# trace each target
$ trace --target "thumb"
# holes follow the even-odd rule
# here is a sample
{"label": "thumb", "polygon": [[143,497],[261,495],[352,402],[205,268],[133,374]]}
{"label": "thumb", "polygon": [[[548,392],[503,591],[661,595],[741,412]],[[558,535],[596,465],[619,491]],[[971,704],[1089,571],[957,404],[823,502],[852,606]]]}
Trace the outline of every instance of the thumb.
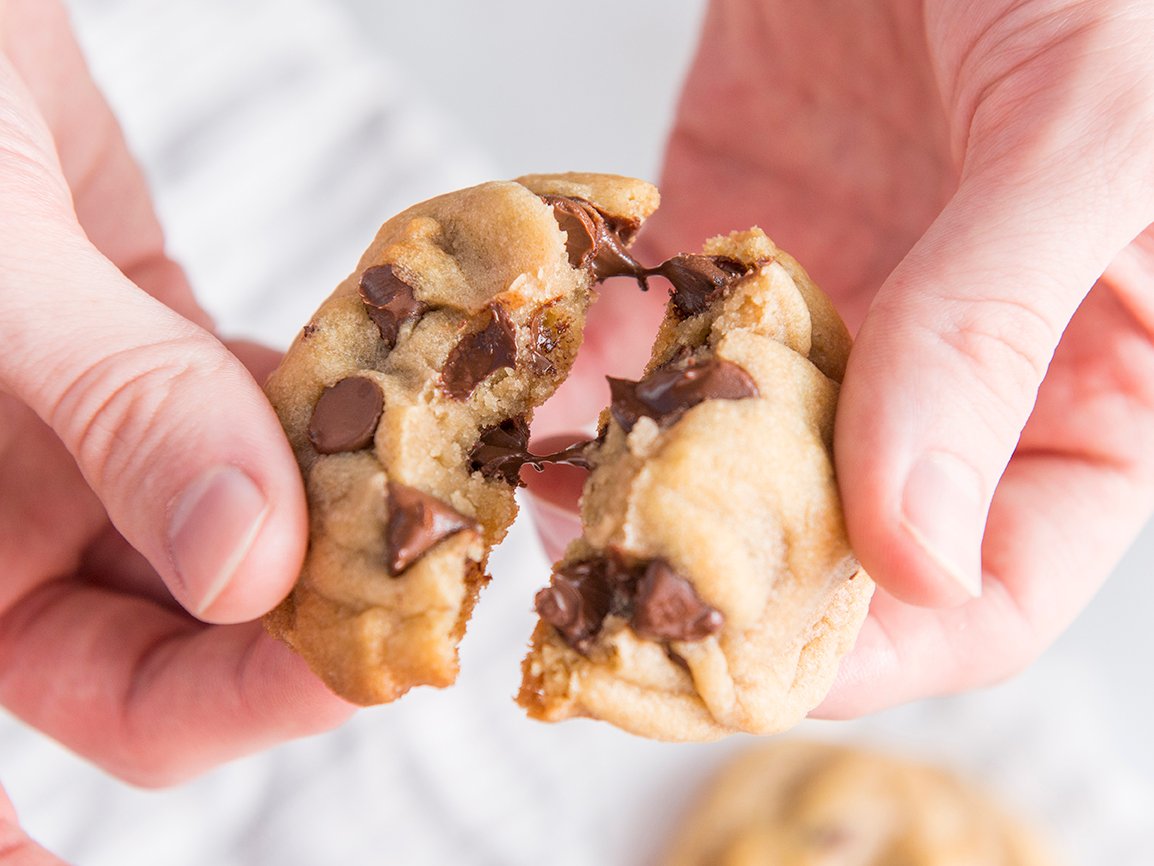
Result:
{"label": "thumb", "polygon": [[966,178],[938,219],[880,289],[855,342],[840,400],[836,431],[837,467],[851,540],[865,567],[886,590],[911,603],[939,605],[957,603],[980,594],[982,577],[981,545],[991,500],[1034,405],[1038,389],[1060,337],[1083,298],[1113,258],[1145,225],[1135,196],[1111,196],[1108,182],[1040,171],[1028,178],[1006,178],[1006,172],[991,170]]}
{"label": "thumb", "polygon": [[218,340],[137,287],[91,245],[77,221],[46,130],[30,108],[0,123],[0,342],[0,388],[22,400],[55,431],[102,502],[115,528],[148,559],[179,601],[194,614],[215,622],[249,620],[269,609],[289,591],[303,557],[308,528],[299,474],[279,423],[256,382]]}

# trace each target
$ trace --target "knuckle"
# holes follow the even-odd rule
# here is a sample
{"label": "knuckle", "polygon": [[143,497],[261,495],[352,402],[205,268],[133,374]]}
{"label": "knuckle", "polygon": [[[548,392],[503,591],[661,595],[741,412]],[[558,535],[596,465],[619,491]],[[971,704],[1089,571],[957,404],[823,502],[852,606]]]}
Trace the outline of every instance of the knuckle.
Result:
{"label": "knuckle", "polygon": [[990,408],[1017,424],[1023,423],[1033,406],[1039,386],[1046,373],[1061,331],[1041,313],[1026,303],[1014,300],[998,299],[962,305],[965,312],[952,320],[937,336],[954,353],[968,377],[989,399]]}

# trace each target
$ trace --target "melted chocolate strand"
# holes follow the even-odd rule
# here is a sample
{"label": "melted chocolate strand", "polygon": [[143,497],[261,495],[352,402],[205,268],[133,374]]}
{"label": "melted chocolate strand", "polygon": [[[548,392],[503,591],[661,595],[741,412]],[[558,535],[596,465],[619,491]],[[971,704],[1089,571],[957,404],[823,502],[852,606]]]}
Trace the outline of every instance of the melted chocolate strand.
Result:
{"label": "melted chocolate strand", "polygon": [[678,255],[652,268],[643,267],[626,249],[639,227],[639,223],[608,217],[587,201],[574,197],[543,195],[542,200],[552,207],[557,224],[566,234],[566,245],[570,263],[575,268],[588,268],[597,282],[615,276],[635,277],[643,291],[648,289],[648,277],[661,275],[672,284],[671,301],[682,318],[700,314],[732,285],[754,269],[728,257],[693,254]]}
{"label": "melted chocolate strand", "polygon": [[375,381],[361,376],[350,376],[324,389],[314,408],[307,431],[308,438],[318,453],[327,454],[361,450],[371,445],[384,405],[383,393]]}
{"label": "melted chocolate strand", "polygon": [[395,346],[400,327],[409,320],[418,318],[428,307],[416,299],[413,287],[399,277],[392,265],[382,265],[368,268],[362,275],[359,285],[359,293],[368,315],[377,326],[382,340],[390,350]]}
{"label": "melted chocolate strand", "polygon": [[501,479],[510,485],[525,486],[519,477],[522,466],[529,465],[541,472],[545,463],[572,465],[586,469],[592,468],[587,452],[591,445],[591,441],[577,442],[560,451],[545,455],[535,455],[528,451],[529,428],[525,417],[515,417],[484,429],[470,454],[470,471],[478,471],[487,479]]}
{"label": "melted chocolate strand", "polygon": [[630,624],[639,637],[661,641],[697,641],[716,633],[723,627],[724,619],[721,613],[704,602],[689,581],[676,573],[668,563],[660,559],[650,562],[636,588]]}
{"label": "melted chocolate strand", "polygon": [[516,335],[504,307],[498,303],[490,306],[484,314],[486,320],[482,327],[462,337],[449,353],[442,371],[443,386],[449,395],[458,400],[467,399],[479,384],[499,369],[514,367],[516,359]]}
{"label": "melted chocolate strand", "polygon": [[442,540],[463,530],[480,531],[477,523],[461,514],[446,503],[415,488],[392,481],[388,482],[388,515],[385,530],[386,566],[391,576],[397,577],[430,549]]}
{"label": "melted chocolate strand", "polygon": [[650,417],[662,427],[671,426],[690,408],[708,399],[724,399],[735,400],[760,396],[756,384],[746,371],[738,365],[723,359],[712,358],[704,361],[691,359],[682,366],[659,368],[639,382],[608,377],[611,393],[611,415],[625,431],[629,432],[640,417]]}

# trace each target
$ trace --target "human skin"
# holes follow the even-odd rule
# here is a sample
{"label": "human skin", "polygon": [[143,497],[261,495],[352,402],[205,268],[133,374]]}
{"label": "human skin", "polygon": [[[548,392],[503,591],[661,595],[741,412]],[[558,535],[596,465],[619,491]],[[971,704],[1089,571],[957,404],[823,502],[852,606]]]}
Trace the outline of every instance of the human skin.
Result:
{"label": "human skin", "polygon": [[[1154,509],[1154,345],[1154,177],[1154,10],[1144,2],[806,0],[717,0],[710,7],[666,155],[661,208],[646,227],[642,257],[696,249],[704,237],[757,224],[800,260],[835,301],[856,336],[836,418],[836,464],[852,545],[879,587],[860,638],[818,716],[849,717],[919,697],[973,688],[1017,673],[1054,640],[1091,598]],[[543,435],[559,434],[607,400],[599,371],[640,366],[648,346],[621,340],[623,318],[656,323],[663,297],[642,299],[609,286],[592,319],[588,351],[561,397],[539,419]],[[575,531],[573,474],[562,468],[532,483],[545,544],[554,555]],[[624,334],[653,333],[642,325]]]}
{"label": "human skin", "polygon": [[5,347],[0,363],[0,563],[0,702],[14,714],[110,771],[140,785],[168,784],[275,742],[333,727],[352,711],[326,691],[292,652],[266,635],[255,619],[282,599],[298,573],[308,532],[300,474],[278,423],[257,382],[276,361],[275,353],[247,344],[222,345],[196,301],[180,268],[168,259],[144,181],[109,110],[89,77],[60,4],[43,0],[0,0],[0,343]]}
{"label": "human skin", "polygon": [[[1151,512],[1153,459],[1141,448],[1154,430],[1151,202],[1152,21],[1142,2],[936,2],[719,0],[712,5],[672,136],[662,186],[665,203],[646,233],[648,255],[696,248],[704,236],[758,223],[811,270],[858,333],[838,412],[837,465],[852,543],[881,588],[860,641],[821,713],[838,717],[1003,678],[1025,666],[1081,609]],[[305,506],[293,457],[256,383],[276,358],[258,347],[220,344],[181,272],[169,259],[141,176],[86,71],[59,5],[51,0],[0,0],[0,451],[4,485],[0,505],[0,704],[110,771],[142,785],[175,782],[239,754],[336,725],[351,711],[310,676],[298,658],[250,623],[288,591],[304,554]],[[606,398],[601,373],[635,362],[648,347],[622,338],[621,316],[655,324],[661,298],[609,291],[597,310],[579,371],[540,421],[544,433],[590,419]],[[6,802],[0,810],[0,863],[57,863],[25,840]],[[554,507],[542,528],[557,543],[565,521]],[[188,490],[206,495],[207,511],[181,503]],[[539,494],[563,502],[563,489],[545,484]]]}

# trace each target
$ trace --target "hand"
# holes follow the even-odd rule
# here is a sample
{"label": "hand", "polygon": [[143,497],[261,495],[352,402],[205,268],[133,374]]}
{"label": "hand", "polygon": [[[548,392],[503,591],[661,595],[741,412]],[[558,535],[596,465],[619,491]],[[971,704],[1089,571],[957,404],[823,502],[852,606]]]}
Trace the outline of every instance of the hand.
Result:
{"label": "hand", "polygon": [[299,570],[307,534],[305,505],[297,468],[280,426],[256,382],[276,359],[266,349],[218,342],[179,268],[168,259],[143,179],[87,71],[59,3],[47,0],[0,0],[0,409],[0,563],[0,702],[16,715],[108,770],[140,785],[166,784],[276,741],[332,727],[351,709],[329,694],[297,657],[251,622],[285,596]]}
{"label": "hand", "polygon": [[[820,713],[845,717],[917,697],[987,684],[1024,668],[1081,610],[1142,526],[1154,506],[1154,294],[1154,176],[1154,61],[1149,52],[1154,25],[1147,3],[998,0],[994,3],[841,1],[719,0],[712,5],[667,152],[662,208],[647,227],[647,241],[658,255],[697,248],[704,237],[757,223],[805,265],[859,331],[840,399],[836,438],[837,467],[852,544],[880,587],[859,642]],[[594,404],[593,369],[604,363],[604,340],[595,331],[584,373],[547,420],[556,430],[561,414]],[[627,295],[614,293],[612,319],[633,315]],[[545,521],[555,549],[564,520]],[[650,300],[631,301],[642,316],[654,316]],[[547,498],[564,503],[565,492],[550,487]]]}

